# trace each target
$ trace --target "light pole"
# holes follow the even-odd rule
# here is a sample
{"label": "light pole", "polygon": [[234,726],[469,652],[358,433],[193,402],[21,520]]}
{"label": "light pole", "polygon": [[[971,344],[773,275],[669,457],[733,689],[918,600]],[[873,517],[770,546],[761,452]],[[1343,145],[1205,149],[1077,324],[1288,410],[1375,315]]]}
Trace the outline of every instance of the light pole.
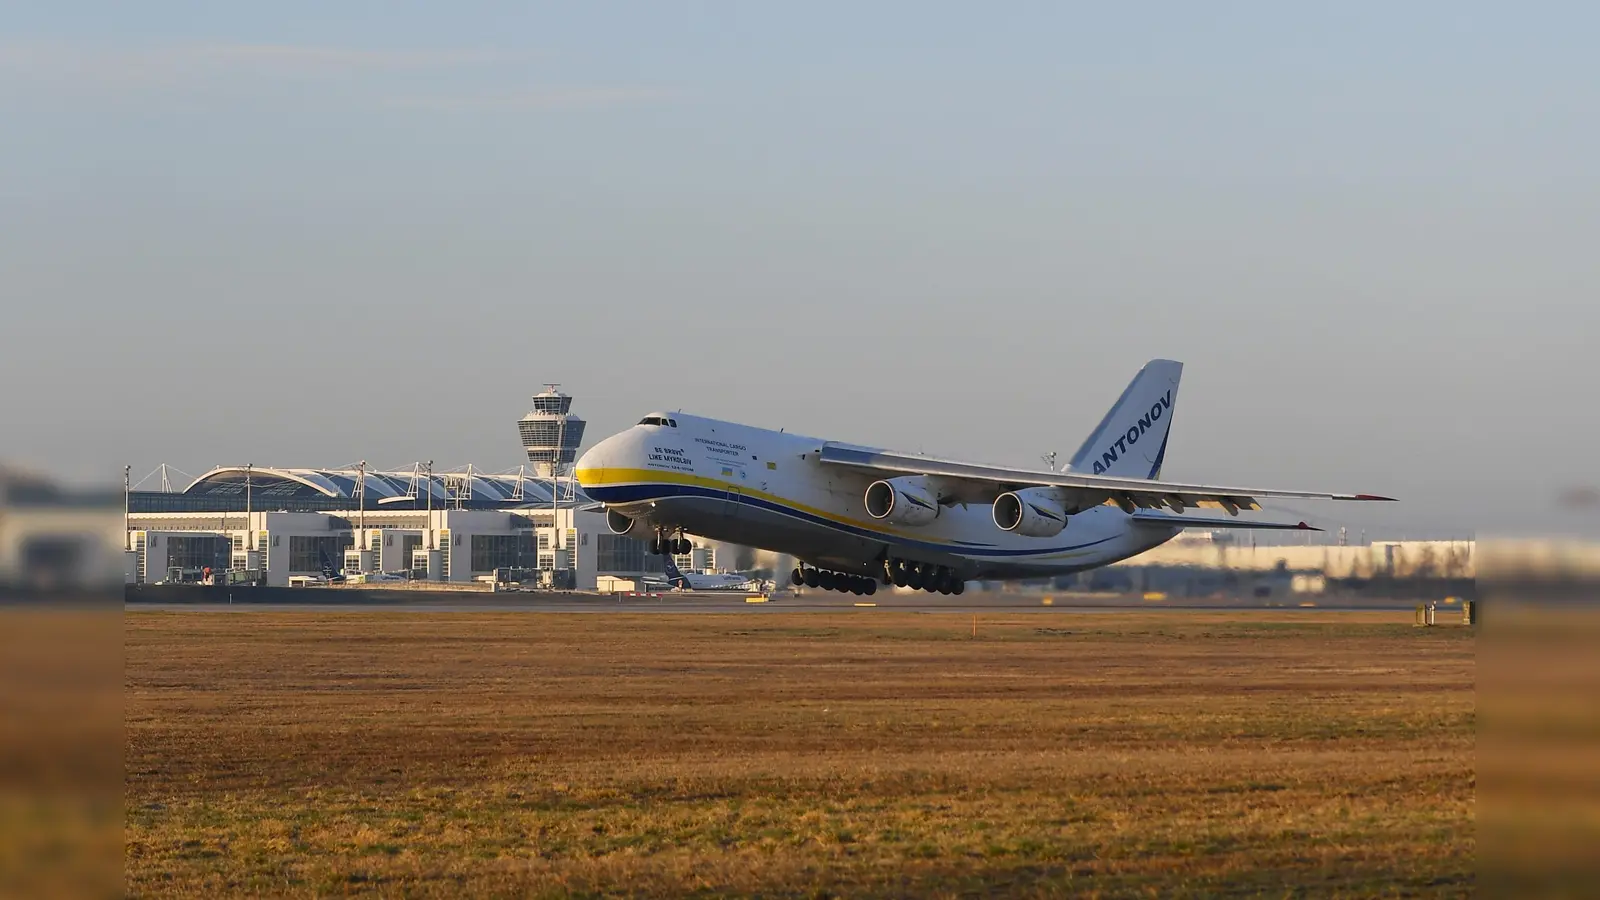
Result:
{"label": "light pole", "polygon": [[358,529],[362,531],[364,541],[364,522],[365,500],[364,495],[366,462],[363,460],[358,463],[358,475],[356,491],[358,506]]}
{"label": "light pole", "polygon": [[359,536],[357,544],[358,556],[358,568],[360,568],[359,562],[362,558],[361,551],[367,549],[368,539],[364,525],[365,497],[364,493],[365,485],[366,460],[361,460],[358,464],[358,475],[356,492],[358,505],[358,532]]}
{"label": "light pole", "polygon": [[245,555],[248,562],[248,552],[254,549],[254,541],[252,517],[252,485],[253,463],[246,463],[246,530],[244,544]]}
{"label": "light pole", "polygon": [[[552,468],[552,560],[551,573],[554,580],[558,560],[557,552],[561,544],[561,531],[559,519],[559,489],[560,475],[564,462],[564,436],[566,421],[565,413],[563,413],[558,425],[557,447]],[[550,389],[555,390],[556,385],[552,385]]]}

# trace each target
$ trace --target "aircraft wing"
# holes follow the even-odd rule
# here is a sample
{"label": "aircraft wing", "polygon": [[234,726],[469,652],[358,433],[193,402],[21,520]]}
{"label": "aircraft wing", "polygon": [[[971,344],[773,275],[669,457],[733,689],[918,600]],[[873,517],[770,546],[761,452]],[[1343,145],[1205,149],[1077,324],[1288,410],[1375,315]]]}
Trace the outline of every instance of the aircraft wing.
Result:
{"label": "aircraft wing", "polygon": [[940,480],[942,502],[991,502],[1004,492],[1031,487],[1058,487],[1068,505],[1080,510],[1108,504],[1118,506],[1131,514],[1137,510],[1169,508],[1176,512],[1195,507],[1225,509],[1231,516],[1241,510],[1260,510],[1260,499],[1316,499],[1358,501],[1388,501],[1394,499],[1377,495],[1277,490],[1196,484],[1099,475],[1070,471],[1027,470],[941,459],[933,457],[827,442],[817,451],[821,463],[884,478],[916,474]]}

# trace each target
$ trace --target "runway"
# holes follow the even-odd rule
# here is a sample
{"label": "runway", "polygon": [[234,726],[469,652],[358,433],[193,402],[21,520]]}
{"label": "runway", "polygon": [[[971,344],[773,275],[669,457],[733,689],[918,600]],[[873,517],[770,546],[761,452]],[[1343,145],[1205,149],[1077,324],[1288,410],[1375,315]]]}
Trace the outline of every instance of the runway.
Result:
{"label": "runway", "polygon": [[413,598],[396,596],[396,592],[308,591],[304,600],[277,602],[251,600],[249,590],[240,590],[229,603],[210,591],[192,601],[133,601],[124,604],[127,611],[303,611],[360,612],[381,611],[427,613],[456,612],[516,612],[592,614],[697,614],[895,611],[936,614],[1025,613],[1103,613],[1246,610],[1279,613],[1301,611],[1411,610],[1417,601],[1404,599],[1346,598],[1267,600],[1256,598],[1173,598],[1150,602],[1141,598],[1086,594],[973,593],[957,596],[898,593],[861,597],[831,593],[777,594],[759,601],[744,593],[694,592],[642,597],[547,593],[457,594],[445,599],[436,594]]}

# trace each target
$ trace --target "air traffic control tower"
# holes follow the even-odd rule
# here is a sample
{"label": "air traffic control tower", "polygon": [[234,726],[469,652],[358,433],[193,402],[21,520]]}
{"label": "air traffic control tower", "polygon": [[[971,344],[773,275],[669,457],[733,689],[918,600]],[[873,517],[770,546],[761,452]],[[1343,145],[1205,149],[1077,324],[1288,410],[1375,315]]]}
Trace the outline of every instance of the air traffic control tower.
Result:
{"label": "air traffic control tower", "polygon": [[573,397],[558,390],[559,384],[548,384],[546,390],[532,397],[533,408],[518,422],[520,437],[528,457],[540,477],[550,478],[561,474],[575,462],[584,433],[585,421],[569,412]]}

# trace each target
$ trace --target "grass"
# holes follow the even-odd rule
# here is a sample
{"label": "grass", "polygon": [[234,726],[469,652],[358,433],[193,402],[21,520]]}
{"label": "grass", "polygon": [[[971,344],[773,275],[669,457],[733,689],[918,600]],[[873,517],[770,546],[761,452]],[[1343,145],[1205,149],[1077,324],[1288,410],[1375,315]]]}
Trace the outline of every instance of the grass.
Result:
{"label": "grass", "polygon": [[1044,613],[980,616],[975,640],[969,617],[876,611],[838,614],[606,615],[355,613],[128,613],[126,631],[126,878],[130,895],[210,896],[219,893],[552,896],[1169,896],[1463,895],[1473,892],[1474,637],[1464,628],[1412,629],[1405,613]]}

